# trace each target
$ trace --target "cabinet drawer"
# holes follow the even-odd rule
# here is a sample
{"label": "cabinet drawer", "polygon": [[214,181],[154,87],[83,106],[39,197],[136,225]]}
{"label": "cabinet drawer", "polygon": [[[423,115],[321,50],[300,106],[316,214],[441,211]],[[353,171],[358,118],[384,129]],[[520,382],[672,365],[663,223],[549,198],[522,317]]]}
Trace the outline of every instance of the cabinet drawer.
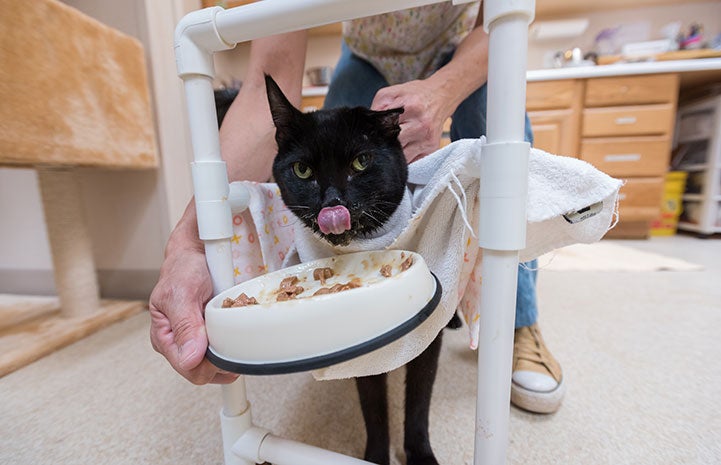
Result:
{"label": "cabinet drawer", "polygon": [[662,201],[664,184],[664,178],[660,177],[651,177],[649,178],[630,178],[626,179],[626,183],[621,189],[619,195],[619,219],[623,222],[629,221],[650,220],[657,218],[660,213],[660,209]]}
{"label": "cabinet drawer", "polygon": [[613,136],[636,135],[663,135],[671,133],[674,116],[674,108],[672,104],[585,109],[583,113],[583,125],[582,132],[584,136]]}
{"label": "cabinet drawer", "polygon": [[527,83],[526,106],[528,111],[550,109],[568,108],[572,106],[574,97],[574,92],[576,85],[576,81],[572,80],[561,80],[559,81],[543,81]]}
{"label": "cabinet drawer", "polygon": [[626,105],[662,103],[669,103],[676,102],[678,90],[678,75],[674,74],[620,77],[589,79],[586,87],[585,106],[603,106]]}
{"label": "cabinet drawer", "polygon": [[639,138],[623,138],[583,139],[581,146],[580,158],[592,164],[600,170],[612,176],[662,176],[667,172],[670,156],[670,140],[665,137],[641,137]]}

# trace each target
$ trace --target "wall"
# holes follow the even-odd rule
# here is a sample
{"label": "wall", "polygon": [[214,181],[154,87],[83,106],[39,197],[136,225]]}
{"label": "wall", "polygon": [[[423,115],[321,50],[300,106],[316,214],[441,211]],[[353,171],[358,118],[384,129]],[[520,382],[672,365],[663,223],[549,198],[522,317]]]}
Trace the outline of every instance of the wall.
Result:
{"label": "wall", "polygon": [[584,53],[594,49],[594,40],[598,33],[605,28],[621,26],[631,36],[638,36],[638,40],[652,40],[662,38],[660,31],[666,24],[675,21],[681,21],[685,32],[692,22],[699,22],[703,25],[707,37],[712,38],[717,34],[721,33],[721,2],[691,2],[682,4],[608,11],[601,11],[580,15],[562,15],[552,18],[540,18],[547,19],[586,18],[590,21],[588,28],[581,36],[570,39],[539,41],[530,41],[529,46],[528,69],[535,69],[544,68],[556,51],[569,49],[575,47],[580,47]]}

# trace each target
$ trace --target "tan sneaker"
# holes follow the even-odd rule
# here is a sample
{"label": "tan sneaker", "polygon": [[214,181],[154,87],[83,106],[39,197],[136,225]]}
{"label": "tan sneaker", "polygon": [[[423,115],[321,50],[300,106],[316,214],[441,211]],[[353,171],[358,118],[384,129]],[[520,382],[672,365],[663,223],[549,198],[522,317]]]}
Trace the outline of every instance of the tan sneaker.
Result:
{"label": "tan sneaker", "polygon": [[515,331],[511,393],[511,402],[518,407],[536,413],[553,413],[560,407],[565,391],[561,367],[544,344],[537,322],[531,326],[518,328]]}

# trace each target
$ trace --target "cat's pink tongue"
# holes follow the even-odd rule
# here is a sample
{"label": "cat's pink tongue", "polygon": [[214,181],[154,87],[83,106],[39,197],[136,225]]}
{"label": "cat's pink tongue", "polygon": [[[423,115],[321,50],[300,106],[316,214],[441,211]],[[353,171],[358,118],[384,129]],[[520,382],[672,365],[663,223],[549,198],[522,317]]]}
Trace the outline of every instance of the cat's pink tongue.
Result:
{"label": "cat's pink tongue", "polygon": [[328,207],[323,208],[319,213],[317,219],[319,228],[323,234],[340,234],[351,228],[350,218],[350,214],[346,207],[338,205],[340,206]]}

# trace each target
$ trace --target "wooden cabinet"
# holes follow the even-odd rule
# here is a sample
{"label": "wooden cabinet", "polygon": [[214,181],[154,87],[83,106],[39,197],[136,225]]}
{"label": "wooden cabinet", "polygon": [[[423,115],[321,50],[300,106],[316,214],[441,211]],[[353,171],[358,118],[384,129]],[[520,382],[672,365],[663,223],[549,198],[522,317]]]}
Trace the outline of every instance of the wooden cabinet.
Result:
{"label": "wooden cabinet", "polygon": [[608,237],[626,237],[641,238],[649,235],[651,221],[659,216],[664,188],[664,177],[669,165],[678,91],[678,74],[663,74],[662,75],[632,76],[591,79],[587,80],[582,117],[580,158],[591,163],[610,175],[624,179],[626,183],[621,189],[619,205],[620,223],[608,233]]}
{"label": "wooden cabinet", "polygon": [[583,82],[579,80],[559,80],[559,81],[528,82],[526,104],[534,135],[534,146],[550,153],[575,157],[578,152],[579,119],[578,115],[582,100]]}
{"label": "wooden cabinet", "polygon": [[575,130],[575,121],[577,119],[572,110],[568,110],[554,110],[529,112],[529,118],[531,121],[534,137],[534,146],[550,153],[576,157],[578,136]]}
{"label": "wooden cabinet", "polygon": [[660,74],[597,78],[529,82],[527,88],[527,108],[534,132],[535,146],[554,154],[576,156],[592,164],[608,174],[626,180],[620,195],[620,222],[608,235],[615,237],[648,237],[651,221],[659,215],[663,190],[663,177],[668,170],[675,117],[679,79],[678,74]]}

